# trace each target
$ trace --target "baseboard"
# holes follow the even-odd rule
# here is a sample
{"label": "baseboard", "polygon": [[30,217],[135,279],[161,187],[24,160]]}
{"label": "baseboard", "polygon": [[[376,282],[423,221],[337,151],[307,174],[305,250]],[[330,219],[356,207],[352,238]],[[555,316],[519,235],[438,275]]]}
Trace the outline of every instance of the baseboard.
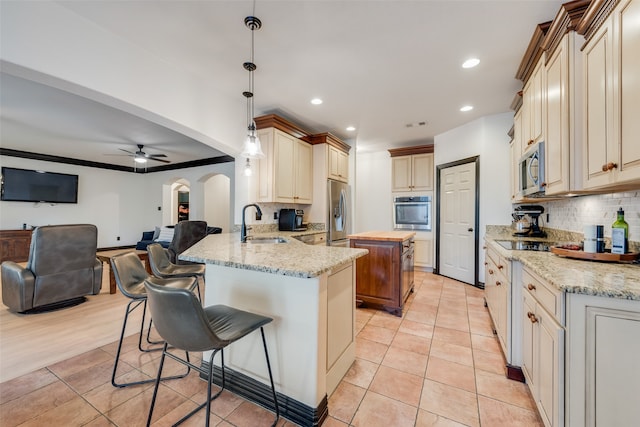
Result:
{"label": "baseboard", "polygon": [[[315,408],[311,407],[280,393],[276,393],[277,395],[279,410],[281,416],[303,427],[313,427],[320,426],[328,416],[328,403],[326,395],[322,400],[319,406]],[[241,373],[225,367],[226,389],[272,411],[275,411],[272,396],[271,387]],[[213,379],[214,384],[221,386],[221,368],[218,366],[214,366]],[[209,366],[209,362],[203,360],[201,364],[202,369],[207,373]],[[200,374],[201,378],[206,379],[206,375]]]}
{"label": "baseboard", "polygon": [[525,378],[521,367],[508,364],[506,365],[507,373],[507,378],[511,379],[512,380],[521,382],[525,382]]}

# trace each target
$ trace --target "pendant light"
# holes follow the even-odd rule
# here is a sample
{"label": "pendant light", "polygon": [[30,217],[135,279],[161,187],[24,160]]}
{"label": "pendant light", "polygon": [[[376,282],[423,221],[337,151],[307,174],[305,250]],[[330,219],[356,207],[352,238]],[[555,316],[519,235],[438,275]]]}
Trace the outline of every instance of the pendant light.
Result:
{"label": "pendant light", "polygon": [[240,155],[248,159],[255,158],[264,158],[265,156],[261,148],[261,144],[257,135],[256,126],[254,120],[254,78],[253,74],[257,67],[254,62],[254,31],[260,29],[262,25],[261,20],[254,16],[247,16],[244,21],[245,25],[251,32],[251,54],[250,61],[243,63],[243,68],[249,72],[249,90],[242,93],[247,98],[247,135],[244,142],[243,149]]}

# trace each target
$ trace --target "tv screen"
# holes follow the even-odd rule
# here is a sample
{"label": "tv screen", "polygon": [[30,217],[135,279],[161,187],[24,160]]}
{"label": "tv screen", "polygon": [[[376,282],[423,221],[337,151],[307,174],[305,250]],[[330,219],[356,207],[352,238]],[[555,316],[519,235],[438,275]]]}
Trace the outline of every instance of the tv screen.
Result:
{"label": "tv screen", "polygon": [[55,203],[77,203],[78,175],[65,174],[32,170],[2,167],[2,176],[1,199],[3,201],[42,202]]}

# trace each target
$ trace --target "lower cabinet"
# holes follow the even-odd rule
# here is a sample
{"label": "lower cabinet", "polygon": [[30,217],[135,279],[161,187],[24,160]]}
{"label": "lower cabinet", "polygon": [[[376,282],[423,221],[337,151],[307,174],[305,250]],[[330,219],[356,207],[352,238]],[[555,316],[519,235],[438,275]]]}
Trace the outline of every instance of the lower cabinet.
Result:
{"label": "lower cabinet", "polygon": [[571,427],[596,426],[627,426],[638,425],[640,417],[640,301],[618,299],[577,294],[567,294],[567,352],[566,367],[567,371],[566,394],[567,404],[566,425]]}
{"label": "lower cabinet", "polygon": [[427,268],[433,268],[433,240],[420,238],[416,235],[415,242],[415,254],[414,258],[416,267]]}
{"label": "lower cabinet", "polygon": [[509,262],[498,255],[492,248],[488,248],[485,258],[485,294],[487,306],[494,324],[495,331],[505,356],[509,355],[509,334],[510,306],[509,302],[510,294],[510,277],[508,278],[506,274],[509,270],[506,266]]}
{"label": "lower cabinet", "polygon": [[356,303],[362,306],[369,306],[383,309],[398,316],[402,316],[402,310],[406,299],[413,288],[413,271],[414,263],[413,259],[414,251],[412,238],[402,241],[363,240],[350,238],[350,247],[369,250],[369,254],[356,260]]}
{"label": "lower cabinet", "polygon": [[564,401],[565,331],[563,325],[564,301],[564,294],[547,284],[524,267],[522,276],[524,289],[523,294],[523,318],[522,369],[534,400],[544,424],[548,427],[564,425]]}

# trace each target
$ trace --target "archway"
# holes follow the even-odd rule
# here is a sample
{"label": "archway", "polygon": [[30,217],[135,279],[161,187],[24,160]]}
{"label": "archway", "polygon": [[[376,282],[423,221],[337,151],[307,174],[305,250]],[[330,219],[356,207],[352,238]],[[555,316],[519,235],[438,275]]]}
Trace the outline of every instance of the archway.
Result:
{"label": "archway", "polygon": [[232,227],[231,220],[231,191],[230,178],[223,174],[212,174],[202,177],[199,181],[204,185],[204,220],[211,226],[221,227],[224,232],[230,232]]}

